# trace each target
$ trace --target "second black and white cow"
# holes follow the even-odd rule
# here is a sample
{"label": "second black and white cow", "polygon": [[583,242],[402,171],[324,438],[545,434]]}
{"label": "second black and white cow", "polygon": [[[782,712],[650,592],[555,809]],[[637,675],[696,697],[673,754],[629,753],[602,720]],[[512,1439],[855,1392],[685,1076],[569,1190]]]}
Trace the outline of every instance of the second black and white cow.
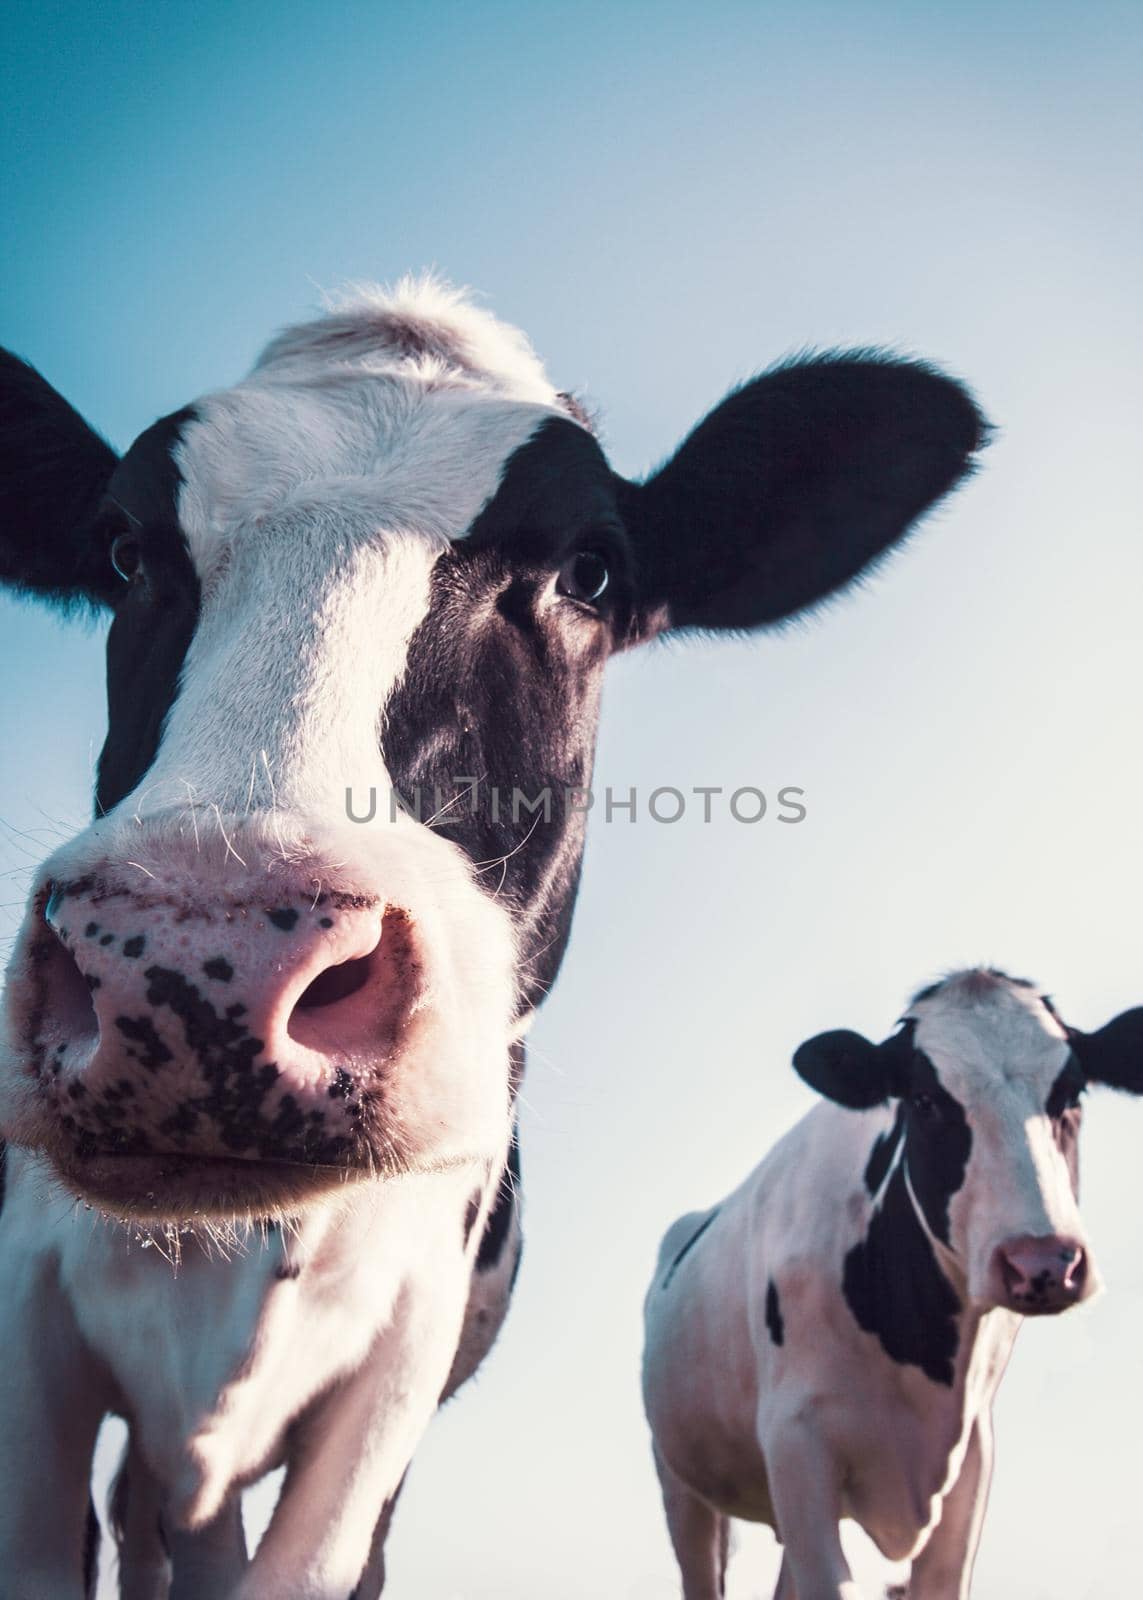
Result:
{"label": "second black and white cow", "polygon": [[[9,1179],[0,1232],[0,1569],[26,1600],[69,1600],[82,1594],[89,1469],[101,1418],[125,1416],[132,1441],[115,1503],[124,1595],[190,1600],[371,1600],[382,1588],[384,1533],[407,1463],[435,1407],[480,1363],[504,1316],[520,1246],[513,1120],[527,1025],[558,970],[572,917],[604,666],[611,653],[672,629],[750,629],[805,611],[862,573],[965,473],[982,440],[981,417],[961,387],[924,366],[864,353],[793,362],[735,390],[646,483],[615,475],[577,404],[551,386],[523,336],[436,284],[365,296],[274,339],[247,379],[154,424],[119,458],[36,372],[11,356],[0,365],[0,580],[44,598],[109,607],[107,739],[99,762],[95,822],[42,865],[8,973],[0,1095]],[[267,1533],[249,1562],[240,1521],[241,1488],[284,1462],[286,1482]],[[141,1227],[182,1244],[180,1272],[132,1239]],[[243,1226],[254,1230],[231,1260],[194,1245]]]}
{"label": "second black and white cow", "polygon": [[679,1219],[666,1234],[646,1304],[645,1400],[672,1542],[681,1568],[685,1600],[715,1600],[723,1594],[730,1517],[768,1523],[785,1546],[776,1600],[860,1600],[839,1540],[839,1519],[855,1518],[889,1559],[912,1562],[908,1600],[965,1600],[982,1523],[992,1461],[992,1403],[1023,1316],[1058,1313],[1093,1295],[1099,1282],[1077,1206],[1080,1096],[1092,1082],[1143,1094],[1143,1007],[1124,1013],[1092,1036],[1066,1026],[1039,988],[988,968],[960,972],[915,996],[896,1033],[878,1046],[850,1031],[825,1032],[799,1047],[794,1066],[827,1100],[804,1117],[719,1207]]}

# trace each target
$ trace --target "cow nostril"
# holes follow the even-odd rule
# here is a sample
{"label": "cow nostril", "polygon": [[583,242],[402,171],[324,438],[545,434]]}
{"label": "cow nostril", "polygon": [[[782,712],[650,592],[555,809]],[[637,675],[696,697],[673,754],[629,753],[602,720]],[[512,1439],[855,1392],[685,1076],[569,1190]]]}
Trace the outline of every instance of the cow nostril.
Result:
{"label": "cow nostril", "polygon": [[295,1010],[312,1010],[334,1004],[345,999],[358,992],[367,983],[372,967],[372,955],[368,955],[348,960],[327,968],[314,978],[296,1002]]}
{"label": "cow nostril", "polygon": [[1087,1273],[1087,1257],[1083,1247],[1078,1247],[1072,1252],[1063,1252],[1062,1259],[1065,1264],[1063,1281],[1065,1289],[1080,1291],[1084,1285]]}
{"label": "cow nostril", "polygon": [[45,1002],[45,1014],[51,1018],[54,1030],[60,1034],[63,1042],[70,1043],[98,1038],[99,1026],[91,992],[99,983],[99,978],[85,976],[72,952],[56,935],[44,947],[41,977]]}

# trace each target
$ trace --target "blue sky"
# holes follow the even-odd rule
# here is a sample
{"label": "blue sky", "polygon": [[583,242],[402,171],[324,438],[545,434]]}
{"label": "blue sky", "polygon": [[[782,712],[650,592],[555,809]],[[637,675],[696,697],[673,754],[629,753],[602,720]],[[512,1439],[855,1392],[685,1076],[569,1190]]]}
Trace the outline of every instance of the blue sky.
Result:
{"label": "blue sky", "polygon": [[[614,664],[601,732],[598,784],[802,786],[809,812],[804,825],[617,822],[593,830],[571,955],[534,1037],[524,1130],[529,1249],[508,1331],[480,1379],[439,1418],[415,1465],[392,1539],[392,1594],[426,1600],[669,1600],[673,1574],[638,1404],[638,1311],[659,1233],[673,1217],[726,1191],[810,1102],[787,1065],[796,1043],[827,1025],[886,1032],[909,989],[946,966],[984,958],[1042,979],[1072,1021],[1090,1027],[1143,996],[1139,949],[1143,541],[1139,481],[1143,19],[1136,6],[741,4],[79,5],[17,6],[5,50],[2,341],[31,359],[121,447],[156,416],[240,375],[273,328],[313,309],[323,288],[434,265],[528,331],[557,381],[591,396],[619,470],[650,466],[732,382],[799,347],[878,342],[933,357],[970,380],[1000,430],[979,476],[863,594],[782,637],[656,647]],[[999,1464],[976,1593],[1013,1600],[1123,1593],[1135,1576],[1143,1257],[1136,1178],[1143,1106],[1094,1099],[1085,1129],[1085,1209],[1110,1292],[1089,1310],[1024,1332],[999,1402]],[[0,862],[5,935],[14,928],[30,862],[83,817],[102,725],[101,636],[8,601],[0,602]],[[765,1595],[776,1565],[766,1536],[746,1532],[732,1573],[731,1600]]]}

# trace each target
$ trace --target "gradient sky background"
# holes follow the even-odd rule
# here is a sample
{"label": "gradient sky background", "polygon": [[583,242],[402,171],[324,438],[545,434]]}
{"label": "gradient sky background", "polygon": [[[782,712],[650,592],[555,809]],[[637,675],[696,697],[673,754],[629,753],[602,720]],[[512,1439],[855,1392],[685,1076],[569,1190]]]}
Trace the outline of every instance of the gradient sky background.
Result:
{"label": "gradient sky background", "polygon": [[[561,981],[535,1030],[524,1121],[528,1245],[516,1302],[503,1340],[478,1380],[437,1421],[417,1458],[390,1543],[393,1600],[668,1600],[677,1592],[638,1400],[639,1306],[662,1228],[679,1213],[722,1195],[811,1102],[787,1065],[794,1046],[827,1025],[885,1034],[909,989],[950,965],[989,960],[1046,982],[1070,1021],[1090,1027],[1143,998],[1139,951],[1143,543],[1139,484],[1143,13],[1136,4],[632,4],[41,4],[10,8],[1,103],[5,181],[0,339],[31,359],[121,448],[155,417],[242,374],[273,329],[314,309],[321,289],[434,264],[528,331],[558,382],[591,395],[618,470],[649,467],[734,380],[803,345],[882,342],[930,356],[969,379],[1001,430],[980,475],[864,593],[784,637],[655,647],[615,663],[606,699],[597,784],[805,788],[806,823],[597,823],[590,840],[576,931]],[[1139,1179],[1143,1105],[1094,1094],[1084,1135],[1084,1209],[1110,1290],[1095,1306],[1024,1332],[999,1401],[997,1474],[975,1591],[982,1600],[1099,1600],[1137,1587],[1143,1249]],[[6,600],[0,603],[0,863],[7,939],[34,861],[84,818],[102,724],[101,634]],[[768,1596],[777,1564],[770,1536],[746,1529],[731,1571],[731,1600]],[[875,1595],[882,1564],[855,1538],[859,1574]]]}

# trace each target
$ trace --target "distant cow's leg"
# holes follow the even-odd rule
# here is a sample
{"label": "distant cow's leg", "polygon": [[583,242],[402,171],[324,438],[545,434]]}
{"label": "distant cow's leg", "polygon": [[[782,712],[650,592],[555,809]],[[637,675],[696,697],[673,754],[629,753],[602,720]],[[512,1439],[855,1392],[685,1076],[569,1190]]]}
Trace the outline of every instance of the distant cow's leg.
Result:
{"label": "distant cow's leg", "polygon": [[783,1554],[777,1585],[774,1592],[773,1600],[797,1600],[797,1594],[790,1565],[787,1556]]}
{"label": "distant cow's leg", "polygon": [[660,1481],[669,1533],[681,1574],[684,1600],[720,1600],[724,1593],[729,1530],[728,1519],[695,1494],[678,1478],[656,1449],[655,1461]]}
{"label": "distant cow's leg", "polygon": [[800,1600],[862,1600],[842,1549],[839,1528],[841,1510],[837,1466],[827,1446],[812,1427],[794,1418],[766,1435],[763,1444],[772,1501],[785,1552],[779,1590],[783,1600],[792,1593]]}
{"label": "distant cow's leg", "polygon": [[[59,1292],[56,1262],[21,1249],[21,1238],[8,1235],[0,1264],[0,1347],[6,1354],[0,1370],[0,1582],[6,1585],[18,1574],[18,1587],[2,1591],[23,1600],[84,1600],[90,1568],[89,1483],[95,1441],[106,1404],[101,1377],[79,1335],[67,1303]],[[5,1212],[5,1231],[17,1221]]]}
{"label": "distant cow's leg", "polygon": [[945,1500],[941,1519],[927,1545],[914,1562],[907,1590],[909,1600],[968,1600],[972,1573],[986,1508],[993,1459],[991,1418],[986,1416],[979,1419],[973,1430],[960,1475]]}

